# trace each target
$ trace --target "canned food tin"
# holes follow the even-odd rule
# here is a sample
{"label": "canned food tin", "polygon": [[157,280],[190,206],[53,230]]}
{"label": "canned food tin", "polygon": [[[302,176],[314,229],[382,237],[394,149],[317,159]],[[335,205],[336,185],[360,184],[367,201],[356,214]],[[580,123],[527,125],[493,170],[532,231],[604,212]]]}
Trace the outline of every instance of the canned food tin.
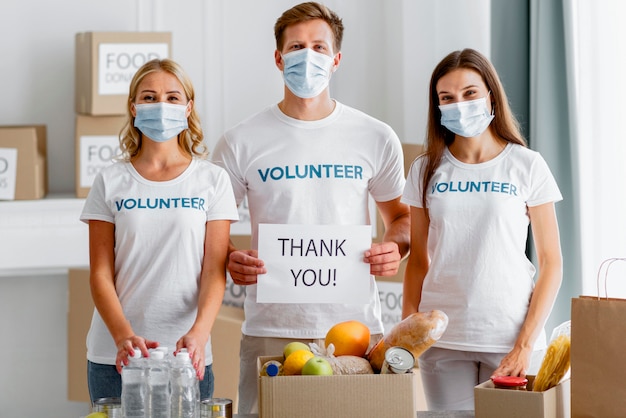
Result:
{"label": "canned food tin", "polygon": [[503,389],[520,390],[526,390],[528,379],[517,376],[495,376],[491,378],[495,388]]}
{"label": "canned food tin", "polygon": [[381,370],[381,374],[401,374],[410,372],[413,369],[415,362],[413,354],[409,351],[401,347],[390,347],[385,353],[385,358]]}
{"label": "canned food tin", "polygon": [[210,398],[201,400],[200,410],[202,418],[232,418],[232,400],[225,398]]}
{"label": "canned food tin", "polygon": [[107,414],[108,418],[122,418],[121,399],[117,397],[110,397],[108,398],[100,398],[94,401],[92,405],[92,412],[102,412]]}

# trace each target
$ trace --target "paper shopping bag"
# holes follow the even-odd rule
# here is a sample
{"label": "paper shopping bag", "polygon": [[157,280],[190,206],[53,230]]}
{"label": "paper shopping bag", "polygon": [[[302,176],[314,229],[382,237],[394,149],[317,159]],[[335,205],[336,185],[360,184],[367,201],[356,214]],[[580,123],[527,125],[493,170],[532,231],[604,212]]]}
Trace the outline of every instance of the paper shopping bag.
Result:
{"label": "paper shopping bag", "polygon": [[[582,296],[572,299],[571,312],[571,412],[573,418],[592,417],[605,418],[626,416],[626,299],[618,299],[596,296]],[[601,264],[598,274],[598,296],[602,268],[606,266],[604,279],[606,288],[606,277],[609,265],[616,261],[626,261],[626,258],[606,260]]]}

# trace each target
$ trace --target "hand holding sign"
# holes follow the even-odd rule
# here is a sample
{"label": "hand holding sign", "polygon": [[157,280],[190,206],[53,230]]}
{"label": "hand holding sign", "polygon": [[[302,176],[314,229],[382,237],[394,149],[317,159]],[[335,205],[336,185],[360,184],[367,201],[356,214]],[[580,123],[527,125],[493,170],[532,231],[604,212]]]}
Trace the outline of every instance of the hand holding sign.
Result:
{"label": "hand holding sign", "polygon": [[371,283],[369,265],[363,261],[363,254],[371,245],[371,227],[366,225],[281,225],[259,224],[259,258],[264,261],[268,273],[258,277],[257,288],[257,303],[351,303],[360,304],[368,302]]}

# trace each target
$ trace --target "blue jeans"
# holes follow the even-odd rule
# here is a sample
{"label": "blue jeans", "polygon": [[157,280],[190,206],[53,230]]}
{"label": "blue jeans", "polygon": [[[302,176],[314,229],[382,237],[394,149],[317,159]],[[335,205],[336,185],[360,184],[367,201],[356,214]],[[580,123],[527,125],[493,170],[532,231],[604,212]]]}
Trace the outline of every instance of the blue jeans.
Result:
{"label": "blue jeans", "polygon": [[[116,397],[121,397],[121,376],[117,371],[115,366],[95,363],[88,361],[87,369],[88,387],[90,398],[92,403],[96,400],[101,398]],[[204,379],[200,381],[200,395],[201,399],[210,398],[213,396],[214,388],[214,376],[212,370],[212,364],[205,367],[205,374]]]}

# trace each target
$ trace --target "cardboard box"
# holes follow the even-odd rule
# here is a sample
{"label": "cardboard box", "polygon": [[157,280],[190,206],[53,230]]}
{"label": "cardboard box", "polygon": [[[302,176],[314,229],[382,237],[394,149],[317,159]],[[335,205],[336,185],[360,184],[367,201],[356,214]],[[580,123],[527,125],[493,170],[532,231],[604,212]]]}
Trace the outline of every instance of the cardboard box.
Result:
{"label": "cardboard box", "polygon": [[[420,144],[413,144],[403,143],[402,146],[404,158],[404,162],[405,178],[412,163],[424,150],[424,146]],[[397,274],[393,276],[383,277],[376,277],[380,280],[396,282],[402,282],[406,268],[406,257],[401,263],[400,267]],[[376,210],[377,216],[376,215],[377,222],[376,226],[377,230],[375,242],[381,242],[385,231],[384,224],[379,212]]]}
{"label": "cardboard box", "polygon": [[[259,418],[265,418],[311,418],[379,417],[414,418],[416,414],[415,399],[415,390],[416,380],[414,373],[400,374],[376,374],[321,376],[293,376],[259,377]],[[282,356],[259,357],[257,364],[259,372],[264,363],[269,360],[282,360]]]}
{"label": "cardboard box", "polygon": [[119,141],[119,134],[126,120],[126,116],[95,116],[77,115],[75,129],[75,146],[76,172],[75,181],[76,197],[83,198],[87,196],[96,175],[101,169],[113,163],[113,158],[120,156]]}
{"label": "cardboard box", "polygon": [[213,371],[215,380],[214,393],[214,397],[231,399],[233,402],[233,411],[237,411],[238,403],[239,361],[239,349],[241,337],[241,328],[244,317],[243,309],[232,306],[222,305],[212,329],[211,338],[212,338],[213,362]]}
{"label": "cardboard box", "polygon": [[527,391],[520,391],[495,388],[493,382],[489,380],[478,385],[474,388],[475,402],[475,418],[481,418],[570,418],[570,379],[565,380],[555,387],[543,392],[532,392],[532,386],[535,376],[527,376],[528,380]]}
{"label": "cardboard box", "polygon": [[68,401],[90,402],[87,381],[87,358],[86,337],[89,330],[94,309],[94,305],[91,297],[89,281],[89,268],[73,268],[68,271],[69,305],[67,322],[68,330],[68,389]]}
{"label": "cardboard box", "polygon": [[46,196],[48,190],[47,177],[47,166],[46,125],[25,126],[0,126],[0,148],[13,152],[14,158],[0,158],[0,188],[14,188],[14,192],[7,194],[5,200],[27,200],[40,199]]}
{"label": "cardboard box", "polygon": [[167,32],[85,32],[75,34],[75,108],[77,113],[89,115],[120,115],[125,114],[130,82],[136,71],[146,62],[155,58],[169,58],[171,54],[171,33]]}

